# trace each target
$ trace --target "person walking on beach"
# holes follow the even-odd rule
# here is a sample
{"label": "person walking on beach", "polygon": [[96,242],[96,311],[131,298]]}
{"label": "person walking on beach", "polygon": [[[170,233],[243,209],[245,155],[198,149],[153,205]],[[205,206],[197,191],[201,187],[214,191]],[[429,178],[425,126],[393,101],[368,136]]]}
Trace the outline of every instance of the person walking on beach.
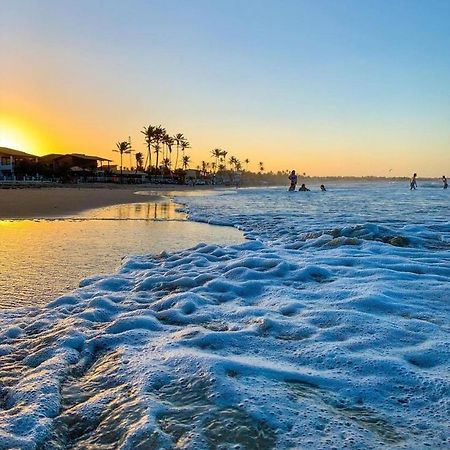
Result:
{"label": "person walking on beach", "polygon": [[417,175],[418,174],[414,173],[412,179],[411,177],[410,186],[410,190],[416,190],[417,188],[417,182],[416,177],[417,179]]}
{"label": "person walking on beach", "polygon": [[290,175],[289,176],[290,184],[289,191],[295,191],[298,179],[295,170],[292,170]]}
{"label": "person walking on beach", "polygon": [[443,175],[442,178],[443,185],[443,189],[447,189],[448,187],[448,183],[445,175]]}

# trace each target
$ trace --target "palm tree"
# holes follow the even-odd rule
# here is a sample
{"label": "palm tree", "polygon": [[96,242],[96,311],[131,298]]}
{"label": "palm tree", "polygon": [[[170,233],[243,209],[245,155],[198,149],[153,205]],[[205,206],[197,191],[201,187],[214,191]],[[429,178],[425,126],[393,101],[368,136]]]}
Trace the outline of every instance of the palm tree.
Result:
{"label": "palm tree", "polygon": [[172,146],[174,145],[175,141],[170,135],[166,134],[164,137],[163,141],[166,146],[168,151],[168,156],[166,153],[166,157],[167,159],[167,155],[170,161],[170,165],[171,167],[172,151]]}
{"label": "palm tree", "polygon": [[170,170],[171,162],[169,158],[164,158],[162,162],[163,165],[162,168],[163,171],[166,170],[170,172]]}
{"label": "palm tree", "polygon": [[181,148],[183,156],[183,160],[185,155],[185,150],[188,148],[190,148],[190,144],[185,138],[185,140],[181,142]]}
{"label": "palm tree", "polygon": [[210,151],[212,157],[215,158],[215,167],[219,166],[218,165],[219,159],[221,158],[222,154],[222,150],[218,148],[214,148],[216,149],[211,150],[211,153]]}
{"label": "palm tree", "polygon": [[177,168],[178,161],[179,155],[179,148],[182,142],[186,140],[186,139],[182,133],[177,133],[177,134],[173,136],[173,138],[176,144],[176,152],[175,167],[175,171]]}
{"label": "palm tree", "polygon": [[137,152],[135,155],[136,165],[136,174],[137,172],[137,171],[142,169],[143,165],[143,155],[141,152]]}
{"label": "palm tree", "polygon": [[237,158],[233,156],[231,156],[228,161],[230,165],[231,168],[233,168],[233,165],[234,167],[237,161]]}
{"label": "palm tree", "polygon": [[190,162],[190,157],[188,155],[184,155],[182,158],[182,166],[185,171],[189,166]]}
{"label": "palm tree", "polygon": [[154,141],[155,145],[154,145],[156,157],[156,169],[160,168],[159,167],[159,156],[161,147],[160,144],[163,140],[165,135],[167,134],[165,128],[164,128],[160,125],[156,128],[155,132]]}
{"label": "palm tree", "polygon": [[116,143],[116,145],[117,149],[114,149],[113,152],[118,152],[120,155],[120,181],[122,184],[123,180],[123,154],[129,154],[131,151],[131,145],[128,141],[124,141],[120,142],[120,141]]}
{"label": "palm tree", "polygon": [[221,150],[221,157],[220,161],[222,162],[224,166],[224,170],[226,170],[226,155],[229,153],[225,150]]}
{"label": "palm tree", "polygon": [[151,169],[152,165],[152,156],[151,147],[155,140],[156,132],[156,127],[151,125],[147,126],[149,127],[144,127],[141,133],[145,135],[145,141],[147,145],[147,149],[148,153],[147,152],[146,162],[144,168],[147,164],[147,160],[148,162],[148,168]]}
{"label": "palm tree", "polygon": [[262,162],[257,163],[259,164],[259,169],[260,173],[263,173],[264,171],[264,163]]}
{"label": "palm tree", "polygon": [[248,171],[248,166],[249,162],[250,162],[248,158],[247,157],[244,161],[246,165],[245,170]]}
{"label": "palm tree", "polygon": [[209,167],[209,163],[203,160],[202,162],[201,160],[201,169],[203,176],[207,177],[206,176],[208,172]]}

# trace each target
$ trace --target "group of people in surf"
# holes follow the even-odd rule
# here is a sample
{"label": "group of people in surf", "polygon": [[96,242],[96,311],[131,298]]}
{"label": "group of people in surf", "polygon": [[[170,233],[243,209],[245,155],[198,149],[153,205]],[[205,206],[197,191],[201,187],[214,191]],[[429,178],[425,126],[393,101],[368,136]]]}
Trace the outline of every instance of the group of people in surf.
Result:
{"label": "group of people in surf", "polygon": [[[291,192],[296,190],[297,183],[298,181],[298,177],[295,171],[296,170],[292,170],[288,178],[289,178],[290,182],[290,186],[288,190]],[[299,189],[297,190],[301,192],[304,191],[310,191],[310,189],[308,189],[304,183],[303,183]],[[320,187],[321,191],[326,191],[325,187],[322,183]]]}
{"label": "group of people in surf", "polygon": [[[418,174],[414,173],[410,181],[410,190],[416,190],[417,188],[417,175]],[[443,189],[447,189],[448,187],[448,182],[445,175],[442,176]]]}
{"label": "group of people in surf", "polygon": [[[290,181],[290,185],[288,190],[291,192],[296,190],[297,183],[298,181],[298,177],[295,170],[292,170],[288,178]],[[414,173],[410,181],[410,190],[417,190],[417,173]],[[448,189],[448,182],[445,175],[442,176],[443,189]],[[303,182],[298,190],[299,191],[310,191]],[[326,191],[325,185],[321,184],[320,187],[321,191]]]}

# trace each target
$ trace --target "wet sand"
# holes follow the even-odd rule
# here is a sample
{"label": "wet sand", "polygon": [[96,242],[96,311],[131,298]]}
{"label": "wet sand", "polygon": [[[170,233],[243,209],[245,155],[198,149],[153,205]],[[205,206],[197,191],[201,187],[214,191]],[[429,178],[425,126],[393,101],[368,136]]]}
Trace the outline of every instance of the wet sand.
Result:
{"label": "wet sand", "polygon": [[[133,186],[86,187],[71,186],[67,187],[55,187],[0,189],[0,219],[52,218],[78,213],[85,210],[104,207],[117,204],[159,201],[166,192],[176,190],[186,190],[184,186],[178,187],[162,188],[158,186],[135,185]],[[141,196],[135,193],[144,190],[156,191],[154,195]]]}

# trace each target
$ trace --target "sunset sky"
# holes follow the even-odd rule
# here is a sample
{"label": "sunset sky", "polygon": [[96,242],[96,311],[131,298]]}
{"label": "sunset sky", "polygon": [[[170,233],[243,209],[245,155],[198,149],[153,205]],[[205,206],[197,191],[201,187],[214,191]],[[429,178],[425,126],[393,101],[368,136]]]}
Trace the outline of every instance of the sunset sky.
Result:
{"label": "sunset sky", "polygon": [[410,175],[414,170],[423,176],[450,175],[450,1],[356,0],[281,1],[251,0],[108,0],[0,0],[0,145],[36,154],[78,152],[118,158],[112,151],[117,141],[131,138],[134,149],[145,152],[141,127],[162,124],[171,134],[182,132],[191,142],[190,154],[196,166],[216,146],[241,159],[250,158],[250,169],[256,170],[258,160],[264,162],[266,169],[293,169],[313,175]]}

